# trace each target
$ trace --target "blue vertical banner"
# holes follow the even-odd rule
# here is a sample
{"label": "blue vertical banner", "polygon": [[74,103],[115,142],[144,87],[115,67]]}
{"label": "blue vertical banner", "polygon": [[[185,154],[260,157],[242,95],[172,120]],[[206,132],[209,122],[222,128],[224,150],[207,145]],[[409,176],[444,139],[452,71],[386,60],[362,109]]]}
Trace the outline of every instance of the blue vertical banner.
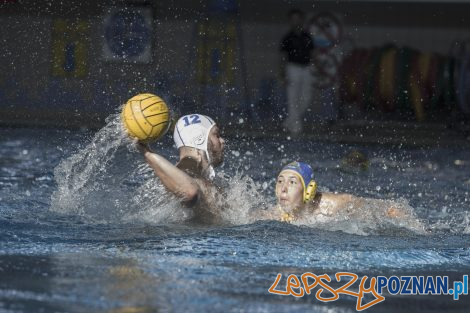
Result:
{"label": "blue vertical banner", "polygon": [[110,8],[104,18],[103,37],[103,56],[105,60],[116,61],[128,61],[142,63],[150,63],[152,54],[152,35],[153,31],[152,12],[151,8],[147,7],[124,7],[120,8]]}

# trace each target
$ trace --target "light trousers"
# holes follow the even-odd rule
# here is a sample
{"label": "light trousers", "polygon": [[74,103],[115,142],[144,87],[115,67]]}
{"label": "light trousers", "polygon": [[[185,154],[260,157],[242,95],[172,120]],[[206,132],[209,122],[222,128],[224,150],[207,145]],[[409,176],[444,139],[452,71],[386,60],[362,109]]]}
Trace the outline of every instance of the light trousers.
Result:
{"label": "light trousers", "polygon": [[302,132],[303,124],[303,117],[307,108],[311,105],[313,89],[313,78],[309,66],[304,66],[293,63],[288,63],[286,66],[287,92],[287,100],[288,104],[287,109],[287,118],[284,123],[284,127],[291,133],[298,134]]}

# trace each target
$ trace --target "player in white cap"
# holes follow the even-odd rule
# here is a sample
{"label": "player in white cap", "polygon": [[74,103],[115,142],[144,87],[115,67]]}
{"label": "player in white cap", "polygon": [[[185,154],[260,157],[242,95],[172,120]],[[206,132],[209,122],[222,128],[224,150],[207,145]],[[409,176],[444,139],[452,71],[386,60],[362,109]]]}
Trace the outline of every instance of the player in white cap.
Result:
{"label": "player in white cap", "polygon": [[223,164],[224,139],[220,136],[220,131],[217,125],[210,117],[199,114],[190,114],[180,118],[176,124],[174,131],[174,141],[179,153],[179,161],[176,166],[172,164],[162,156],[151,151],[147,145],[140,143],[140,148],[143,152],[145,159],[168,190],[180,198],[184,204],[194,208],[195,219],[200,221],[214,223],[220,222],[220,214],[216,213],[221,209],[216,206],[217,196],[221,194],[217,187],[212,183],[215,173],[213,168]]}

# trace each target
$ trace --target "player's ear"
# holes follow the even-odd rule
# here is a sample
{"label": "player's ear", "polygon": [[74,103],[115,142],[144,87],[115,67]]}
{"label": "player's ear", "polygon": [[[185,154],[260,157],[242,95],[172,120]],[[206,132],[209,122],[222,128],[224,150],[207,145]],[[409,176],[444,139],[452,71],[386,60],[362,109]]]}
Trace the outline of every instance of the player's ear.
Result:
{"label": "player's ear", "polygon": [[315,199],[314,198],[316,194],[317,186],[316,182],[312,180],[308,185],[306,188],[304,199],[304,201],[305,203],[313,199]]}

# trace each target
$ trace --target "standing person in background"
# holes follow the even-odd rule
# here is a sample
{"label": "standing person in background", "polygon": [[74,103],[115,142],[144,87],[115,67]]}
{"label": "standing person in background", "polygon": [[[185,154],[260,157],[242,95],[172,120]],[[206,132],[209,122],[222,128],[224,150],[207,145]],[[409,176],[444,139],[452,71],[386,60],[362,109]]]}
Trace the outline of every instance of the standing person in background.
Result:
{"label": "standing person in background", "polygon": [[311,60],[314,47],[313,40],[310,34],[304,30],[304,13],[298,9],[294,9],[289,12],[288,16],[291,29],[283,38],[280,45],[281,55],[281,66],[280,70],[281,78],[287,89],[287,100],[288,104],[287,111],[287,118],[283,125],[290,134],[297,135],[302,132],[303,116],[305,111],[311,102],[313,89],[313,82],[309,67]]}

